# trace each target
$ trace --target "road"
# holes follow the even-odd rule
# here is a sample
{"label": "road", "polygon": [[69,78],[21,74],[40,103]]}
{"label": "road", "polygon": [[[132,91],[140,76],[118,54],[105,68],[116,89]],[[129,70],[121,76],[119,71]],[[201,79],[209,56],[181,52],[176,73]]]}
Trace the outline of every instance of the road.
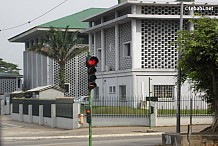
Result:
{"label": "road", "polygon": [[[101,138],[93,138],[93,146],[159,146],[157,145],[161,144],[161,136],[134,136],[132,137],[119,137]],[[64,146],[88,146],[88,138],[75,138],[73,139],[55,139],[31,140],[7,141],[3,141],[2,146],[61,146],[59,145]]]}

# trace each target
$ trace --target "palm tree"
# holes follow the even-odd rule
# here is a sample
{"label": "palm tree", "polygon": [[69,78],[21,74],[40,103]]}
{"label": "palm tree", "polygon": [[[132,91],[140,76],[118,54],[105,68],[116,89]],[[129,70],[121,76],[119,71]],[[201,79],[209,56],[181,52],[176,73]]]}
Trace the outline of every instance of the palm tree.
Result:
{"label": "palm tree", "polygon": [[19,75],[19,72],[20,68],[19,70],[18,65],[4,61],[1,57],[0,60],[0,73],[3,73],[1,72],[6,73],[10,73]]}
{"label": "palm tree", "polygon": [[58,28],[50,27],[50,29],[48,32],[48,34],[44,40],[43,38],[43,42],[44,43],[35,45],[31,48],[28,50],[33,51],[42,54],[49,57],[53,59],[58,63],[59,67],[59,74],[58,72],[59,78],[59,86],[64,89],[65,79],[65,65],[69,60],[82,53],[89,50],[87,46],[79,47],[78,44],[82,43],[82,39],[77,37],[78,36],[78,32],[73,32],[73,33],[68,31],[69,27],[70,26],[67,26],[64,31],[63,31]]}

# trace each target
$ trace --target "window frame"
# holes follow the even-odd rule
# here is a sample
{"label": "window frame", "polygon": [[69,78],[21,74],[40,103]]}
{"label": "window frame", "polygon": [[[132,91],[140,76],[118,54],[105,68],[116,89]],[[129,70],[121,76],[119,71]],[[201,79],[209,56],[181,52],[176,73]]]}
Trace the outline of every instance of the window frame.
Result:
{"label": "window frame", "polygon": [[[103,49],[99,48],[97,50],[97,57],[99,60],[100,63],[102,59],[102,50]],[[99,54],[99,52],[100,52],[100,53]]]}
{"label": "window frame", "polygon": [[92,99],[96,100],[99,100],[100,99],[99,94],[99,86],[97,86],[94,90],[94,98]]}
{"label": "window frame", "polygon": [[[124,42],[123,45],[123,57],[131,57],[131,50],[132,46],[131,45],[131,41],[126,41],[128,42]],[[127,46],[128,44],[128,48]]]}
{"label": "window frame", "polygon": [[[164,85],[153,85],[153,94],[154,96],[159,98],[160,99],[175,99],[175,85],[170,84],[166,85],[168,84]],[[160,87],[155,87],[155,86],[159,86]],[[158,90],[160,91],[155,91]],[[161,88],[163,89],[160,89]]]}
{"label": "window frame", "polygon": [[[127,89],[126,91],[126,85],[119,85],[119,97],[121,101],[126,101],[127,100],[126,93]],[[125,88],[124,87],[125,91],[124,97],[122,92],[124,91],[121,91],[124,86]]]}
{"label": "window frame", "polygon": [[[64,83],[65,94],[66,93],[70,93],[70,83]],[[66,87],[68,84],[68,92],[66,91]]]}
{"label": "window frame", "polygon": [[109,86],[109,94],[116,94],[116,86]]}

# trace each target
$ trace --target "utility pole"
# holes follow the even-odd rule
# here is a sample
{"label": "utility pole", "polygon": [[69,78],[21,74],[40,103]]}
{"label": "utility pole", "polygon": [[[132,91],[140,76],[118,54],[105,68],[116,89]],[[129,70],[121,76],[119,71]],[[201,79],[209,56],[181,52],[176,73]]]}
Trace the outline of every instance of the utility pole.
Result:
{"label": "utility pole", "polygon": [[[180,133],[180,129],[181,121],[180,117],[181,115],[180,109],[181,93],[181,69],[178,65],[178,63],[177,63],[178,72],[177,77],[177,113],[176,117],[177,117],[176,129],[176,133]],[[180,10],[180,30],[183,30],[183,1],[181,1]],[[178,61],[179,63],[179,61],[181,58],[181,52],[179,49],[178,54]]]}

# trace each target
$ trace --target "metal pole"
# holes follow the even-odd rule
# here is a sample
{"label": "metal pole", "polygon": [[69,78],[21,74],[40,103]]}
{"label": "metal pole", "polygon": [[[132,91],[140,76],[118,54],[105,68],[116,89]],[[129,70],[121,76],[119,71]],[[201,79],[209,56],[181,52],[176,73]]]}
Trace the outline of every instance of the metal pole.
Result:
{"label": "metal pole", "polygon": [[[91,119],[90,123],[89,124],[89,146],[92,146],[92,100],[91,91],[89,88],[88,90],[89,104],[90,113]],[[88,58],[90,56],[90,52],[88,52],[87,56],[88,54]]]}
{"label": "metal pole", "polygon": [[[177,116],[176,131],[178,133],[180,133],[180,124],[181,126],[180,121],[181,121],[180,116],[181,115],[180,111],[180,107],[181,93],[181,69],[178,65],[177,67],[178,67],[177,83]],[[183,1],[181,1],[180,14],[180,30],[183,30]],[[178,62],[181,58],[181,52],[179,49],[178,54]]]}
{"label": "metal pole", "polygon": [[151,129],[151,99],[150,92],[151,94],[150,89],[150,82],[151,78],[149,76],[149,129]]}
{"label": "metal pole", "polygon": [[91,90],[88,91],[89,101],[89,106],[90,112],[91,120],[89,124],[89,146],[92,146],[92,101]]}

